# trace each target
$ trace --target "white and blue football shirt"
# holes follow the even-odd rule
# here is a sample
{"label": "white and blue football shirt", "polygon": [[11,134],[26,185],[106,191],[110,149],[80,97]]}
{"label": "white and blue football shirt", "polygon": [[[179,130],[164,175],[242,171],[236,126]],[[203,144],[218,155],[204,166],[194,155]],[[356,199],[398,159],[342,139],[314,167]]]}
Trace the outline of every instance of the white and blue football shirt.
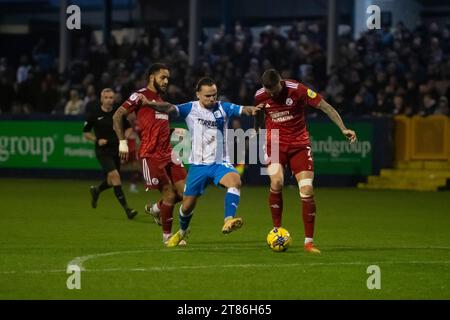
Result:
{"label": "white and blue football shirt", "polygon": [[227,134],[228,122],[231,117],[241,116],[243,107],[229,102],[225,102],[217,101],[213,107],[209,108],[202,107],[198,101],[192,101],[187,103],[181,104],[176,106],[179,116],[185,120],[190,133],[191,143],[191,153],[189,159],[189,164],[202,165],[206,165],[218,163],[230,162],[227,141]]}

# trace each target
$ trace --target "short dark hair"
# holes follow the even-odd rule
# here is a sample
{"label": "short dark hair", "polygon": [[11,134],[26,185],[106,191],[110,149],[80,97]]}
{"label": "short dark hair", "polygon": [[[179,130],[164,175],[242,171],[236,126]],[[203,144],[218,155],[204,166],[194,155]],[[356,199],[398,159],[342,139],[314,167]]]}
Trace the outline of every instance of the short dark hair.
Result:
{"label": "short dark hair", "polygon": [[169,69],[166,64],[160,63],[154,63],[150,65],[148,69],[147,76],[148,77],[160,71],[161,70],[169,70]]}
{"label": "short dark hair", "polygon": [[111,88],[107,87],[105,88],[101,91],[101,95],[103,95],[103,93],[111,92],[115,93],[115,91]]}
{"label": "short dark hair", "polygon": [[197,83],[196,87],[196,91],[198,92],[200,91],[202,86],[212,86],[216,84],[214,80],[208,77],[202,77]]}
{"label": "short dark hair", "polygon": [[279,73],[274,69],[267,69],[263,74],[261,80],[262,78],[262,85],[266,88],[271,89],[275,87],[281,80],[281,77]]}

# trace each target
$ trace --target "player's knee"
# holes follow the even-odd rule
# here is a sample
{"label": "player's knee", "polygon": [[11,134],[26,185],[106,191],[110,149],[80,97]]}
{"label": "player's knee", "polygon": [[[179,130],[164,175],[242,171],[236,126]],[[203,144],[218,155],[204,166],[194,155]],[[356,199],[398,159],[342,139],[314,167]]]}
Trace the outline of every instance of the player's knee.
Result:
{"label": "player's knee", "polygon": [[121,183],[121,181],[119,173],[116,171],[112,171],[107,174],[108,183],[111,185],[120,185]]}
{"label": "player's knee", "polygon": [[177,201],[176,200],[177,198],[175,194],[171,195],[168,195],[164,197],[163,196],[163,201],[168,204],[170,205],[174,205]]}
{"label": "player's knee", "polygon": [[173,191],[167,191],[163,193],[163,201],[168,204],[171,205],[175,204],[177,199],[177,194]]}
{"label": "player's knee", "polygon": [[300,189],[300,194],[301,198],[310,198],[314,195],[313,191],[313,187],[311,186],[306,186],[301,188]]}
{"label": "player's knee", "polygon": [[308,198],[313,197],[314,194],[313,191],[312,179],[303,179],[299,181],[299,187],[300,197],[303,198]]}
{"label": "player's knee", "polygon": [[238,176],[233,179],[230,187],[233,188],[235,188],[240,189],[242,184],[241,181],[240,177]]}
{"label": "player's knee", "polygon": [[176,200],[174,201],[179,202],[181,202],[183,199],[183,193],[181,192],[176,191]]}
{"label": "player's knee", "polygon": [[241,180],[239,174],[235,173],[229,173],[221,179],[220,182],[221,185],[227,188],[235,188],[240,189],[241,185]]}
{"label": "player's knee", "polygon": [[282,178],[272,178],[271,181],[271,189],[274,191],[281,191],[283,187],[284,182]]}

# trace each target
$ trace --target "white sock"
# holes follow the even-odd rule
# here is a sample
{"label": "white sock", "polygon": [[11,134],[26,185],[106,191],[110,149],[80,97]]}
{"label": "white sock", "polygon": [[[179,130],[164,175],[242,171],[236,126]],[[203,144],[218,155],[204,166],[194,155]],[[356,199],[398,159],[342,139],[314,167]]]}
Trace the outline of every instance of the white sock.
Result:
{"label": "white sock", "polygon": [[172,235],[172,233],[163,233],[163,242],[169,241],[168,240]]}
{"label": "white sock", "polygon": [[313,241],[313,238],[311,238],[305,237],[305,244],[310,243],[314,242]]}
{"label": "white sock", "polygon": [[160,213],[160,209],[157,204],[159,203],[154,203],[152,207],[153,212],[158,213]]}

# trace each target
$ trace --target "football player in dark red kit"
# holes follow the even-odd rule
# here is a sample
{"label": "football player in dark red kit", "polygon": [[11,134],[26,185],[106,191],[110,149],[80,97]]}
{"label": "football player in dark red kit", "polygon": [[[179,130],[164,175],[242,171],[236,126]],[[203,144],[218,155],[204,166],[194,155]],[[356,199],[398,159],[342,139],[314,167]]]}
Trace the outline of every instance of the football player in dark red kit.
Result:
{"label": "football player in dark red kit", "polygon": [[[289,166],[298,183],[302,207],[302,216],[304,224],[305,236],[304,250],[308,252],[318,254],[321,252],[314,246],[313,238],[316,209],[313,190],[314,167],[311,146],[305,120],[305,110],[308,106],[322,110],[339,128],[345,137],[352,143],[356,141],[356,135],[353,130],[347,129],[337,111],[318,94],[295,80],[283,80],[275,69],[268,69],[262,76],[262,88],[255,93],[255,105],[265,103],[263,113],[259,112],[261,116],[265,116],[266,136],[266,153],[269,158],[268,171],[270,178],[270,188],[269,201],[274,229],[281,226],[283,205],[282,192],[285,166]],[[261,125],[263,117],[258,117],[257,130]],[[277,150],[275,143],[278,143],[278,157],[274,154]]]}
{"label": "football player in dark red kit", "polygon": [[173,208],[176,202],[181,202],[185,183],[186,171],[182,164],[172,163],[172,147],[170,143],[170,131],[168,115],[143,106],[138,98],[140,93],[150,101],[157,102],[163,102],[160,94],[166,91],[170,75],[168,67],[163,64],[157,63],[150,66],[148,74],[148,86],[135,92],[119,107],[114,116],[114,128],[119,139],[119,152],[121,159],[125,160],[128,156],[128,148],[121,122],[122,117],[132,112],[136,113],[140,139],[139,157],[141,161],[143,175],[147,189],[158,189],[162,195],[162,200],[155,204],[145,206],[145,211],[153,216],[158,224],[162,224],[164,243],[170,238],[173,218]]}

